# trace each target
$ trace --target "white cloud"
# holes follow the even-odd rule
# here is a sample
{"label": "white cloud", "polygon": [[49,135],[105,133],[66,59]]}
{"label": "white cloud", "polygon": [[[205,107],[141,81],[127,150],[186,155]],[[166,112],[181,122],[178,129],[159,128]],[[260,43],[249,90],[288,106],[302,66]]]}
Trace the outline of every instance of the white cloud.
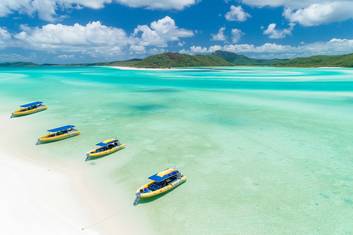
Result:
{"label": "white cloud", "polygon": [[232,29],[231,33],[232,41],[233,43],[237,43],[241,38],[244,34],[242,31],[236,28]]}
{"label": "white cloud", "polygon": [[7,29],[0,27],[0,48],[2,47],[6,47],[8,42],[11,40],[11,35],[7,30]]}
{"label": "white cloud", "polygon": [[198,0],[115,0],[119,3],[132,7],[143,7],[153,9],[172,9],[181,10],[198,2],[196,1]]}
{"label": "white cloud", "polygon": [[0,18],[16,12],[30,15],[37,14],[41,19],[49,21],[53,21],[55,18],[57,9],[79,8],[84,7],[94,9],[98,9],[103,8],[105,4],[109,4],[113,2],[125,5],[131,7],[140,7],[152,9],[170,9],[181,10],[186,7],[190,6],[198,2],[195,0],[165,0],[161,1],[149,0],[0,0]]}
{"label": "white cloud", "polygon": [[272,43],[266,43],[259,46],[256,46],[252,44],[234,44],[224,45],[223,50],[241,54],[249,55],[250,56],[259,58],[264,57],[290,57],[290,53],[292,53],[293,49],[293,47],[288,45],[284,45]]}
{"label": "white cloud", "polygon": [[134,52],[131,54],[144,54],[146,53],[146,49],[145,46],[141,45],[131,45],[129,49],[132,51],[130,52]]}
{"label": "white cloud", "polygon": [[236,6],[232,5],[230,8],[230,10],[225,14],[225,18],[229,21],[238,21],[242,22],[247,20],[250,16],[247,12],[245,12],[241,6]]}
{"label": "white cloud", "polygon": [[285,9],[283,14],[289,21],[300,24],[304,26],[313,26],[352,19],[353,19],[353,1],[349,0],[308,0],[304,1],[292,0],[243,0],[242,2],[249,5],[260,7],[268,6],[272,7],[276,7],[283,6]]}
{"label": "white cloud", "polygon": [[54,55],[65,55],[67,59],[71,59],[72,55],[90,58],[111,59],[115,59],[119,56],[132,54],[149,54],[158,51],[162,51],[172,42],[180,42],[180,39],[193,36],[193,32],[182,28],[178,27],[173,19],[168,16],[153,22],[149,25],[143,25],[137,26],[133,33],[129,35],[122,29],[114,27],[105,26],[99,21],[90,23],[83,25],[77,23],[73,25],[55,24],[48,24],[41,27],[35,27],[21,26],[21,32],[11,35],[5,28],[0,28],[0,47],[5,48],[13,47],[53,54]]}
{"label": "white cloud", "polygon": [[[222,41],[226,42],[227,40],[227,38],[225,34],[225,27],[221,27],[223,28],[220,28],[217,34],[210,35],[213,37],[211,37],[213,41]],[[235,28],[231,30],[231,41],[235,43],[239,41],[240,39],[244,34],[242,31],[236,28]]]}
{"label": "white cloud", "polygon": [[10,14],[15,12],[22,13],[30,15],[37,14],[40,18],[51,22],[55,18],[57,9],[60,8],[65,9],[63,8],[82,7],[86,7],[94,9],[98,9],[104,7],[104,4],[112,2],[109,0],[52,0],[2,0],[0,3],[0,16],[6,16]]}
{"label": "white cloud", "polygon": [[353,40],[351,39],[340,39],[334,38],[326,42],[318,42],[309,44],[305,44],[297,48],[303,49],[313,55],[324,54],[339,54],[352,53],[353,51]]}
{"label": "white cloud", "polygon": [[192,46],[188,49],[183,49],[179,51],[180,53],[196,55],[194,54],[207,54],[212,53],[219,50],[223,50],[223,46],[217,45],[212,45],[214,46],[206,47],[196,46]]}
{"label": "white cloud", "polygon": [[210,53],[214,52],[218,50],[222,50],[241,54],[260,54],[264,53],[277,54],[285,53],[289,51],[292,51],[294,47],[289,46],[285,45],[281,45],[272,43],[266,43],[260,46],[256,46],[252,44],[229,44],[221,46],[222,45],[214,45],[207,48],[207,47],[192,46],[189,50],[183,50],[183,52],[193,54],[202,50],[202,53]]}
{"label": "white cloud", "polygon": [[214,52],[220,50],[222,50],[222,46],[218,45],[213,45],[211,46],[207,49],[211,52]]}
{"label": "white cloud", "polygon": [[[303,56],[322,55],[333,55],[342,54],[353,53],[353,39],[335,39],[335,38],[328,41],[323,42],[319,42],[307,44],[302,44],[295,46],[272,43],[266,43],[258,46],[251,44],[238,44],[216,45],[206,48],[207,47],[202,48],[203,53],[211,53],[217,50],[223,50],[245,55],[256,58],[290,58]],[[195,49],[183,50],[184,53],[194,54],[196,46],[192,46]]]}
{"label": "white cloud", "polygon": [[305,7],[311,4],[321,2],[343,1],[348,1],[346,0],[304,0],[306,1],[300,0],[242,0],[242,2],[248,5],[259,7],[263,7],[267,6],[272,7],[278,7],[282,6],[294,8],[299,9],[297,8]]}
{"label": "white cloud", "polygon": [[75,24],[71,26],[59,24],[48,24],[42,27],[30,28],[26,27],[23,31],[13,36],[25,47],[36,50],[49,50],[55,53],[59,53],[63,52],[68,53],[76,53],[87,54],[93,57],[100,56],[112,56],[120,53],[127,44],[128,42],[128,37],[122,29],[110,27],[103,25],[98,21],[97,22],[93,22],[86,25]]}
{"label": "white cloud", "polygon": [[292,22],[296,22],[302,25],[307,26],[314,26],[334,22],[341,21],[353,18],[353,2],[346,1],[344,2],[336,2],[332,2],[322,3],[318,3],[312,4],[306,7],[298,9],[294,9],[288,8],[284,11],[284,16]]}
{"label": "white cloud", "polygon": [[217,34],[213,34],[211,35],[211,39],[214,41],[226,41],[226,37],[224,33],[225,33],[225,27],[221,27],[218,32]]}
{"label": "white cloud", "polygon": [[277,29],[277,25],[274,23],[272,23],[268,25],[267,29],[263,31],[264,35],[268,35],[270,39],[281,39],[286,37],[287,36],[292,34],[293,29],[295,25],[292,23],[290,23],[289,27],[285,29],[279,30],[281,29]]}
{"label": "white cloud", "polygon": [[135,29],[131,39],[134,46],[147,47],[151,46],[162,47],[167,47],[169,42],[178,42],[181,38],[185,38],[193,36],[193,32],[192,31],[177,27],[174,20],[168,16],[167,16],[159,20],[153,22],[149,25],[140,25]]}
{"label": "white cloud", "polygon": [[208,53],[208,48],[206,47],[195,46],[191,46],[190,49],[191,53],[194,54],[201,54]]}

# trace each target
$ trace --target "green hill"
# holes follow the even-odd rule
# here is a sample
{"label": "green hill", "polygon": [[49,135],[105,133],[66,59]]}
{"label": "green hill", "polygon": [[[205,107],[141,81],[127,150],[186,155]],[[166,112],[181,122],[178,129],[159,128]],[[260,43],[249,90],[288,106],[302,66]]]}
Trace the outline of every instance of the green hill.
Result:
{"label": "green hill", "polygon": [[136,60],[113,62],[104,65],[115,65],[136,67],[149,68],[160,68],[183,67],[196,67],[219,66],[265,66],[288,67],[353,67],[353,54],[334,56],[316,56],[299,58],[289,59],[254,59],[243,55],[239,55],[235,53],[223,51],[217,51],[208,55],[191,55],[176,53],[166,53],[150,56],[142,60]]}
{"label": "green hill", "polygon": [[239,55],[235,53],[224,51],[217,51],[212,54],[219,57],[220,57],[232,64],[235,65],[268,65],[272,63],[272,60],[267,60],[253,59],[243,55]]}
{"label": "green hill", "polygon": [[[144,59],[134,59],[123,61],[118,61],[103,63],[79,64],[68,64],[65,66],[125,66],[129,67],[152,68],[195,67],[222,66],[266,66],[289,67],[353,67],[353,54],[330,56],[320,56],[322,55],[308,57],[289,59],[256,59],[230,52],[222,51],[218,51],[207,55],[192,55],[168,52],[168,53],[159,54],[147,57]],[[12,62],[10,63],[0,63],[0,67],[25,67],[42,66],[33,63],[25,62]],[[43,66],[58,66],[54,64],[43,64]]]}
{"label": "green hill", "polygon": [[[135,61],[126,65],[130,66],[147,68],[161,68],[182,67],[189,67],[212,66],[230,66],[233,64],[220,57],[213,55],[191,55],[176,53],[165,53],[151,56],[139,61]],[[123,65],[125,62],[114,62],[109,65]]]}
{"label": "green hill", "polygon": [[353,54],[346,54],[348,55],[330,56],[314,56],[301,58],[297,58],[284,60],[280,60],[273,64],[276,66],[300,67],[353,67]]}
{"label": "green hill", "polygon": [[141,59],[129,59],[131,60],[122,61],[118,61],[106,63],[102,63],[90,64],[93,65],[100,65],[117,66],[135,66],[135,64],[143,60]]}
{"label": "green hill", "polygon": [[259,66],[266,66],[289,67],[353,67],[353,54],[342,55],[332,56],[325,56],[319,55],[317,56],[305,57],[290,59],[267,59],[269,60],[254,59],[244,56],[229,52],[220,51],[216,51],[214,54],[221,57],[230,62],[234,65],[246,65],[250,66],[254,65]]}

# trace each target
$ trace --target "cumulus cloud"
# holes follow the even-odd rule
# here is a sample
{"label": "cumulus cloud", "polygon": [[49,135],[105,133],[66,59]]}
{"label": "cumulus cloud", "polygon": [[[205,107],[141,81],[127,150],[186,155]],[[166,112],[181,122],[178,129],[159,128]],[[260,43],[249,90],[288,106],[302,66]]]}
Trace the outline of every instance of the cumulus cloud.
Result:
{"label": "cumulus cloud", "polygon": [[222,27],[219,29],[217,34],[213,34],[211,35],[211,39],[214,41],[226,41],[225,31],[225,27]]}
{"label": "cumulus cloud", "polygon": [[[222,41],[226,42],[227,40],[227,36],[225,34],[225,27],[221,27],[218,32],[217,34],[213,34],[211,35],[211,39],[214,41]],[[244,34],[242,31],[236,28],[235,28],[231,30],[231,36],[230,36],[233,43],[235,43],[239,41]]]}
{"label": "cumulus cloud", "polygon": [[225,18],[229,21],[238,21],[242,22],[247,20],[250,16],[247,12],[245,12],[241,6],[236,6],[232,5],[230,8],[230,10],[225,14]]}
{"label": "cumulus cloud", "polygon": [[59,53],[62,52],[81,53],[93,56],[109,55],[118,54],[122,51],[123,47],[127,45],[128,37],[122,29],[110,27],[103,25],[98,21],[96,22],[92,22],[85,25],[76,24],[72,25],[52,24],[48,24],[42,27],[31,28],[23,27],[24,31],[14,35],[14,38],[21,42],[22,46],[26,46],[28,48],[36,50],[48,50]]}
{"label": "cumulus cloud", "polygon": [[98,9],[103,8],[107,4],[113,3],[113,2],[125,5],[131,7],[141,7],[151,9],[170,9],[181,10],[186,7],[196,4],[197,0],[165,0],[161,1],[149,0],[0,0],[0,18],[16,12],[30,15],[37,14],[41,19],[49,21],[53,21],[55,18],[57,9],[79,8],[84,7],[94,9]]}
{"label": "cumulus cloud", "polygon": [[[353,53],[353,39],[335,39],[335,38],[328,41],[323,42],[319,42],[307,44],[303,44],[295,46],[272,43],[265,43],[261,45],[247,44],[237,44],[215,45],[208,47],[209,48],[203,47],[202,49],[202,53],[211,53],[217,50],[223,50],[236,53],[245,55],[256,58],[290,58],[303,56],[322,55],[332,55],[349,53]],[[195,54],[195,51],[201,50],[196,45],[187,50],[183,50],[184,53]]]}
{"label": "cumulus cloud", "polygon": [[242,31],[236,28],[232,29],[231,33],[232,41],[233,43],[237,43],[241,38],[244,34]]}
{"label": "cumulus cloud", "polygon": [[204,47],[192,45],[189,49],[183,49],[178,52],[181,53],[194,55],[201,54],[207,54],[212,53],[219,50],[224,50],[224,46],[218,45],[213,45],[209,47]]}
{"label": "cumulus cloud", "polygon": [[270,39],[280,39],[284,38],[289,35],[291,35],[294,27],[295,26],[294,23],[290,23],[289,27],[285,29],[277,29],[277,25],[274,23],[272,23],[268,25],[267,30],[266,28],[263,32],[264,35],[268,35]]}
{"label": "cumulus cloud", "polygon": [[182,50],[182,52],[192,54],[198,54],[201,50],[202,52],[203,53],[212,53],[218,50],[222,50],[241,54],[255,54],[270,53],[271,55],[276,54],[287,53],[288,51],[292,51],[292,46],[283,45],[271,43],[266,43],[260,46],[256,46],[252,44],[228,44],[221,46],[223,45],[215,45],[208,47],[191,46],[188,50]]}
{"label": "cumulus cloud", "polygon": [[334,22],[341,21],[353,18],[353,2],[349,1],[339,2],[331,1],[333,2],[319,3],[315,3],[303,8],[297,9],[287,8],[284,12],[285,17],[292,22],[296,22],[302,25],[307,26],[314,26]]}
{"label": "cumulus cloud", "polygon": [[130,48],[134,50],[137,46],[141,52],[143,48],[151,46],[162,47],[167,47],[169,42],[178,42],[181,38],[185,38],[193,36],[193,32],[185,29],[177,27],[174,20],[168,16],[167,16],[162,19],[153,22],[149,25],[139,25],[134,31],[131,40],[133,47]]}
{"label": "cumulus cloud", "polygon": [[210,52],[208,51],[210,50],[206,47],[195,46],[191,46],[190,49],[191,53],[194,54],[202,54]]}
{"label": "cumulus cloud", "polygon": [[116,0],[116,2],[132,7],[143,7],[153,9],[172,9],[181,10],[198,2],[196,1],[198,0]]}
{"label": "cumulus cloud", "polygon": [[11,34],[4,28],[0,28],[0,47],[11,47],[23,48],[35,51],[40,51],[53,54],[58,56],[63,54],[68,59],[72,58],[72,55],[79,56],[85,55],[91,58],[113,59],[120,55],[154,53],[158,51],[162,51],[172,42],[180,42],[180,39],[193,36],[193,32],[189,30],[178,27],[172,18],[167,16],[159,20],[153,22],[149,25],[141,25],[137,26],[132,34],[128,35],[123,29],[107,26],[98,21],[82,25],[77,23],[73,25],[55,24],[48,24],[41,27],[30,27],[23,25],[20,32]]}
{"label": "cumulus cloud", "polygon": [[281,6],[294,8],[298,9],[316,3],[325,2],[329,2],[346,1],[348,0],[307,0],[303,1],[293,0],[242,0],[243,3],[249,5],[259,7],[267,7],[265,6],[273,7],[277,7]]}
{"label": "cumulus cloud", "polygon": [[37,14],[42,20],[52,21],[56,15],[56,9],[60,8],[85,7],[96,9],[102,8],[106,3],[110,3],[112,0],[87,0],[89,1],[81,0],[2,0],[0,3],[0,17],[6,16],[12,13],[22,13],[30,15]]}
{"label": "cumulus cloud", "polygon": [[304,26],[313,26],[352,19],[353,17],[353,1],[347,0],[308,0],[304,1],[290,0],[243,0],[242,2],[249,5],[260,7],[268,6],[273,7],[277,7],[281,6],[285,8],[283,14],[289,21],[293,22],[298,23]]}
{"label": "cumulus cloud", "polygon": [[11,38],[11,34],[7,31],[7,29],[0,27],[0,48],[2,47],[6,47],[8,42],[9,42]]}

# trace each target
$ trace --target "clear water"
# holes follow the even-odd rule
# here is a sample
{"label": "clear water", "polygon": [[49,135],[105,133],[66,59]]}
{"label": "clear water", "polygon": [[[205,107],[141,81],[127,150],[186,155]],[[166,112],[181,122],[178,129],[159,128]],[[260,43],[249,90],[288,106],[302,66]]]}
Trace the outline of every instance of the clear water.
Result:
{"label": "clear water", "polygon": [[[134,192],[152,173],[176,165],[188,178],[188,182],[171,192],[153,201],[141,204],[133,209],[146,215],[153,228],[161,234],[353,234],[353,69],[336,69],[234,68],[220,68],[168,71],[123,71],[107,68],[76,68],[55,67],[49,68],[0,68],[0,113],[9,113],[19,104],[40,99],[49,105],[50,110],[29,118],[38,122],[33,137],[45,133],[46,129],[64,124],[75,124],[83,132],[80,137],[67,141],[39,147],[35,150],[43,153],[60,151],[54,158],[66,163],[85,164],[111,180],[110,187],[116,187],[125,191],[127,200],[122,202],[132,206]],[[85,163],[83,154],[102,138],[117,136],[128,148],[110,157],[91,163]]]}

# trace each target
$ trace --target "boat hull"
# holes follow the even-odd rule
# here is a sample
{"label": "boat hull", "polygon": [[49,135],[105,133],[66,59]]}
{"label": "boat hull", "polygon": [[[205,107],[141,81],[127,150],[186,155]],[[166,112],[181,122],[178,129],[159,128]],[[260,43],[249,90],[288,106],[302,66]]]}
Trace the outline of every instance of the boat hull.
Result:
{"label": "boat hull", "polygon": [[150,184],[154,182],[152,182],[149,184],[145,185],[138,190],[137,193],[141,199],[146,199],[158,196],[168,192],[169,191],[173,189],[186,182],[187,178],[186,176],[182,176],[181,178],[173,182],[168,185],[167,186],[155,191],[145,193],[141,193],[140,191],[142,188],[142,190],[150,185]]}
{"label": "boat hull", "polygon": [[78,131],[72,131],[74,132],[67,133],[62,135],[56,136],[51,137],[50,135],[46,135],[41,137],[38,139],[39,143],[48,143],[62,140],[76,136],[80,135],[80,132]]}
{"label": "boat hull", "polygon": [[108,150],[100,152],[95,152],[95,150],[93,150],[88,153],[87,152],[87,156],[89,159],[93,159],[102,157],[112,154],[125,148],[126,148],[126,145],[124,144],[122,144],[118,146]]}
{"label": "boat hull", "polygon": [[29,110],[23,111],[21,110],[23,109],[20,109],[12,113],[12,117],[19,117],[28,115],[40,112],[48,109],[48,107],[44,105],[42,106],[41,106],[37,108]]}

